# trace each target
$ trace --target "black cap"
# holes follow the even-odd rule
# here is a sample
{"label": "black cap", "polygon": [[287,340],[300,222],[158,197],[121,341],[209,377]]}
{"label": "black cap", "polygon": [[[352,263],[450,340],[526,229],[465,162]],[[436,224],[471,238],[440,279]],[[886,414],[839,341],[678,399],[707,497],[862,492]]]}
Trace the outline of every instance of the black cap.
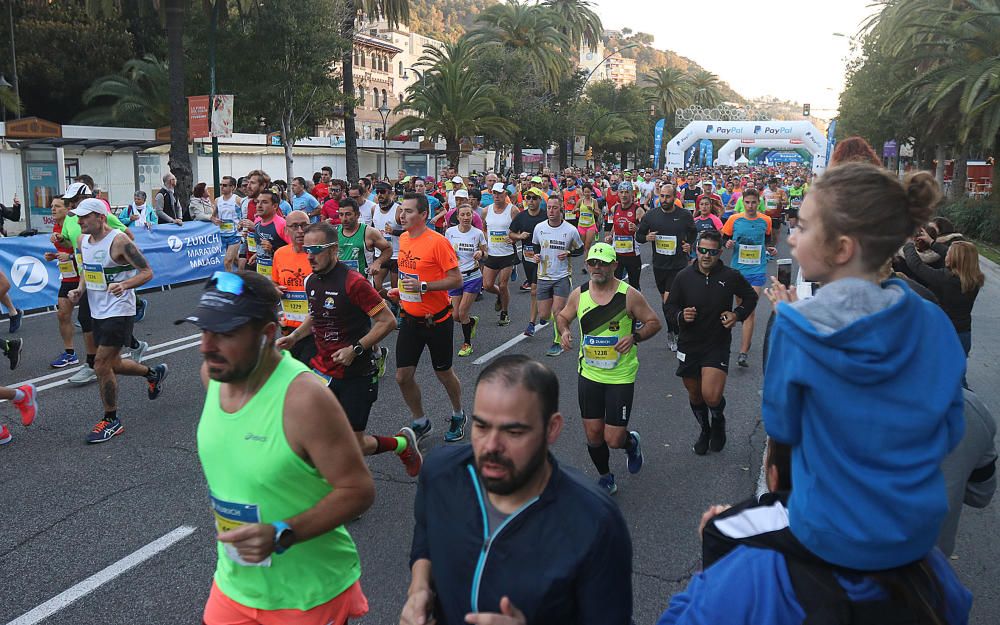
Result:
{"label": "black cap", "polygon": [[175,325],[186,323],[192,323],[202,330],[217,333],[231,332],[254,320],[277,321],[276,307],[273,303],[254,296],[250,291],[238,296],[210,288],[203,293],[195,310],[188,317],[174,321]]}
{"label": "black cap", "polygon": [[394,187],[388,183],[384,181],[378,181],[374,186],[374,190],[390,190]]}

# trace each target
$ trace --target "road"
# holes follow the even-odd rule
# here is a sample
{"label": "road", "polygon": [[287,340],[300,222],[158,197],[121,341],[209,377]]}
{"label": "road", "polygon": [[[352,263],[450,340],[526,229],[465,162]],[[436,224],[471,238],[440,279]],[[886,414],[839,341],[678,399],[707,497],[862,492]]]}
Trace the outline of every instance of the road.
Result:
{"label": "road", "polygon": [[[0,451],[0,623],[97,625],[199,623],[215,562],[214,530],[195,446],[195,431],[203,400],[195,328],[172,325],[193,307],[200,288],[189,286],[145,295],[152,304],[144,322],[136,326],[137,336],[153,345],[146,361],[169,363],[170,375],[160,400],[148,402],[142,379],[122,380],[120,412],[126,432],[109,443],[87,447],[83,437],[102,413],[95,385],[74,388],[63,383],[71,371],[53,374],[46,365],[59,351],[54,314],[26,318],[21,334],[27,345],[21,367],[2,379],[9,386],[39,377],[41,415],[33,428],[11,427],[15,440]],[[759,417],[761,384],[760,347],[769,306],[763,300],[749,369],[733,368],[727,387],[729,442],[724,452],[697,458],[690,449],[697,430],[663,335],[643,345],[632,425],[642,433],[646,463],[639,476],[628,475],[623,452],[613,455],[612,468],[620,480],[617,500],[628,522],[634,545],[635,623],[651,625],[700,565],[700,547],[696,529],[701,512],[712,503],[741,501],[755,491],[764,437]],[[378,493],[373,508],[348,528],[358,544],[371,611],[361,622],[380,625],[397,622],[408,581],[408,560],[415,484],[394,456],[368,458]],[[972,622],[985,625],[1000,616],[1000,590],[995,583],[1000,555],[998,506],[964,510],[954,565],[976,597]],[[991,264],[974,313],[974,344],[968,381],[1000,415],[1000,269]],[[559,459],[596,477],[587,453],[577,407],[574,355],[545,358],[551,334],[541,330],[536,337],[515,343],[508,351],[528,353],[555,368],[561,380],[560,399],[568,423],[553,450]],[[473,361],[523,330],[528,295],[515,292],[511,327],[496,328],[491,297],[476,306],[482,318],[473,358],[456,359],[466,410],[471,409],[472,385],[481,366]],[[372,432],[393,432],[409,419],[391,373],[385,379],[369,425]],[[449,405],[425,357],[417,371],[428,408]],[[430,414],[435,422],[434,445],[441,445],[447,412]],[[165,536],[169,537],[135,556],[139,563],[123,572],[119,561]],[[643,292],[656,298],[650,269],[642,279]],[[9,424],[17,419],[8,405],[0,413]]]}

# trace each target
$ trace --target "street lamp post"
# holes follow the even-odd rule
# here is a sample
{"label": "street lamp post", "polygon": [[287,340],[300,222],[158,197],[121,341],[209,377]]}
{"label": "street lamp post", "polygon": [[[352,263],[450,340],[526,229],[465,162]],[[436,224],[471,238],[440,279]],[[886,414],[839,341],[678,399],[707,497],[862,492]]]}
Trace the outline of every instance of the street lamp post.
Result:
{"label": "street lamp post", "polygon": [[[580,88],[582,93],[590,79],[599,67],[611,58],[623,50],[640,46],[641,44],[633,43],[618,48],[614,50],[602,59],[587,75]],[[570,154],[569,165],[573,166],[575,158],[575,121],[570,142]]]}
{"label": "street lamp post", "polygon": [[[4,90],[13,88],[13,85],[9,82],[8,82],[3,74],[0,74],[0,89]],[[3,109],[3,122],[6,123],[7,118],[6,114],[7,112],[7,108],[4,104]]]}
{"label": "street lamp post", "polygon": [[387,170],[387,125],[388,117],[392,110],[387,106],[387,102],[383,100],[382,105],[377,110],[382,120],[383,128],[382,139],[383,137],[383,178],[388,181]]}

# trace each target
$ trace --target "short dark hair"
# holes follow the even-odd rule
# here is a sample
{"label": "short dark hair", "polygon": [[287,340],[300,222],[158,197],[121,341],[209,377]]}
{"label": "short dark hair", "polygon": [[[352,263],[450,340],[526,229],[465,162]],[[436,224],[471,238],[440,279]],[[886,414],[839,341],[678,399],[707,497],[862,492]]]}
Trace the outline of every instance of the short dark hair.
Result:
{"label": "short dark hair", "polygon": [[356,183],[355,183],[348,186],[347,190],[348,194],[351,190],[356,190],[359,194],[363,194],[364,190],[360,184]]}
{"label": "short dark hair", "polygon": [[758,190],[754,188],[746,188],[742,193],[742,197],[746,197],[750,196],[755,197],[759,200],[760,194]]}
{"label": "short dark hair", "polygon": [[320,168],[322,172],[327,172],[331,174],[332,177],[332,168],[329,166],[324,166]]}
{"label": "short dark hair", "polygon": [[347,196],[338,201],[340,208],[348,207],[348,208],[352,209],[355,214],[359,214],[360,213],[357,201],[349,196]]}
{"label": "short dark hair", "polygon": [[768,438],[766,451],[765,466],[769,468],[773,466],[776,469],[778,477],[777,490],[783,492],[791,491],[792,487],[791,462],[791,446],[776,441],[772,438]]}
{"label": "short dark hair", "polygon": [[321,182],[322,178],[322,173],[317,171],[313,173],[312,179],[314,184],[317,184]]}
{"label": "short dark hair", "polygon": [[206,196],[207,183],[203,182],[199,182],[193,187],[191,195],[196,198],[202,198]]}
{"label": "short dark hair", "polygon": [[711,240],[717,243],[721,249],[722,245],[722,236],[717,230],[713,229],[708,229],[701,232],[698,237],[696,244],[704,240]]}
{"label": "short dark hair", "polygon": [[339,241],[337,228],[328,222],[323,221],[308,225],[304,232],[306,234],[316,232],[324,234],[326,243],[334,243]]}
{"label": "short dark hair", "polygon": [[293,177],[293,182],[298,182],[301,186],[305,187],[306,183],[304,178],[300,176],[295,176],[297,177]]}
{"label": "short dark hair", "polygon": [[416,201],[418,213],[427,214],[429,211],[429,202],[426,195],[414,192],[406,192],[403,197],[404,200],[412,200]]}
{"label": "short dark hair", "polygon": [[95,187],[95,183],[93,178],[90,175],[84,174],[76,176],[75,181],[84,183],[93,191]]}
{"label": "short dark hair", "polygon": [[222,181],[230,183],[234,188],[238,185],[238,181],[232,176],[228,176],[228,175],[222,177]]}
{"label": "short dark hair", "polygon": [[551,368],[523,354],[504,355],[494,360],[482,370],[476,381],[476,389],[481,383],[498,380],[509,386],[520,386],[537,397],[543,424],[547,426],[552,416],[558,412],[559,388],[559,379]]}
{"label": "short dark hair", "polygon": [[270,189],[266,189],[261,191],[258,195],[258,197],[266,195],[270,196],[271,201],[276,205],[279,205],[281,200],[280,195],[276,192]]}

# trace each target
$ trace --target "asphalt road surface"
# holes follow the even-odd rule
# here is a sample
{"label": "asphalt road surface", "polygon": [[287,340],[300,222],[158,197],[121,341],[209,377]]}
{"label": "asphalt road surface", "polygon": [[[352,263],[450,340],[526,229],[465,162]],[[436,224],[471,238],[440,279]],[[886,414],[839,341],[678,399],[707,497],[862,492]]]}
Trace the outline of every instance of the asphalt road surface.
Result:
{"label": "asphalt road surface", "polygon": [[[149,402],[142,379],[121,380],[119,413],[126,432],[109,443],[88,447],[83,438],[102,413],[96,386],[72,387],[64,383],[72,371],[52,372],[47,365],[60,352],[54,314],[27,317],[21,332],[27,346],[19,369],[2,377],[9,387],[32,379],[39,387],[40,416],[30,430],[21,427],[11,406],[0,409],[0,418],[10,424],[15,440],[0,450],[0,623],[31,624],[115,625],[199,623],[215,564],[214,528],[195,446],[195,432],[204,396],[199,377],[198,336],[192,326],[172,324],[194,307],[200,288],[191,286],[146,294],[151,304],[145,320],[136,326],[137,336],[153,345],[146,362],[168,362],[171,371],[160,399]],[[620,484],[617,500],[630,527],[634,547],[635,623],[654,624],[674,593],[700,568],[700,546],[696,530],[701,512],[711,504],[738,501],[750,496],[756,488],[764,437],[760,420],[761,346],[769,305],[763,297],[749,369],[735,367],[739,330],[734,333],[733,365],[727,386],[729,441],[724,452],[697,458],[690,449],[697,429],[663,334],[642,345],[632,426],[641,432],[646,464],[639,476],[626,473],[624,452],[614,453],[611,464]],[[359,548],[370,612],[361,622],[381,625],[397,622],[409,579],[408,563],[415,484],[392,454],[367,459],[378,489],[374,507],[348,527]],[[1000,555],[998,507],[995,503],[983,510],[965,509],[952,564],[975,595],[972,623],[995,623],[1000,617],[1000,588],[996,583]],[[969,383],[1000,416],[1000,268],[987,266],[987,282],[976,305]],[[507,353],[524,352],[552,366],[561,377],[561,408],[569,419],[553,451],[561,461],[596,477],[587,453],[577,406],[574,354],[545,358],[552,331],[547,329],[507,347]],[[472,358],[455,358],[466,409],[471,409],[472,385],[482,366],[474,361],[521,334],[526,319],[528,295],[515,291],[511,327],[499,328],[489,295],[474,310],[482,319]],[[393,433],[410,419],[392,377],[392,361],[368,426],[372,433]],[[432,445],[442,445],[449,405],[425,354],[417,373],[435,426]],[[643,292],[656,302],[652,273],[647,267],[642,280]],[[574,280],[583,279],[577,259]]]}

